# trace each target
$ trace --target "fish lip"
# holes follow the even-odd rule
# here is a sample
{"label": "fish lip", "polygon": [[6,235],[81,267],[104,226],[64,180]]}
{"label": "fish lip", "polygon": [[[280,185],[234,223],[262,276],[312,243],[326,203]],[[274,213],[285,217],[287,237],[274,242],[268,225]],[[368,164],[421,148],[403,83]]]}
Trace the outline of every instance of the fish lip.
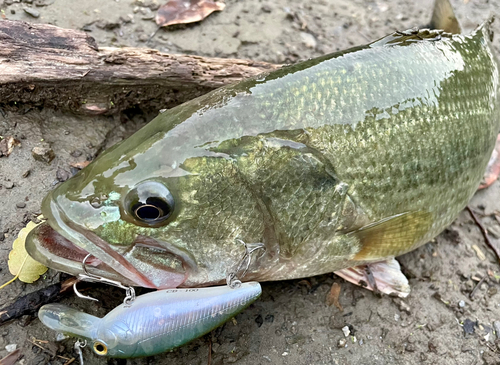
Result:
{"label": "fish lip", "polygon": [[[77,276],[84,273],[82,264],[84,257],[88,255],[88,252],[75,245],[63,236],[52,227],[48,223],[44,222],[30,231],[26,239],[26,250],[31,257],[42,264],[53,269]],[[92,273],[101,277],[107,277],[108,279],[120,282],[126,285],[135,285],[135,283],[121,275],[97,258],[93,257],[86,260],[86,268],[92,267]],[[52,253],[48,246],[55,241],[65,241],[65,245],[68,250],[75,250],[71,258]]]}
{"label": "fish lip", "polygon": [[[181,262],[185,272],[181,274],[164,270],[166,274],[170,274],[172,278],[172,284],[158,285],[151,279],[136,268],[133,264],[128,261],[118,252],[113,250],[110,244],[92,232],[71,221],[54,199],[52,191],[45,198],[42,204],[42,213],[47,220],[43,228],[51,227],[53,238],[63,239],[76,247],[82,252],[92,255],[97,261],[93,262],[102,263],[101,268],[96,268],[92,263],[92,258],[86,266],[87,270],[91,273],[107,279],[116,280],[129,285],[160,289],[178,287],[186,281],[189,271],[195,268],[194,260],[187,255],[180,255],[164,247],[162,249],[172,255]],[[29,254],[51,267],[74,275],[85,274],[82,262],[69,259],[52,253],[42,245],[40,233],[41,228],[35,229],[27,236],[27,244]]]}

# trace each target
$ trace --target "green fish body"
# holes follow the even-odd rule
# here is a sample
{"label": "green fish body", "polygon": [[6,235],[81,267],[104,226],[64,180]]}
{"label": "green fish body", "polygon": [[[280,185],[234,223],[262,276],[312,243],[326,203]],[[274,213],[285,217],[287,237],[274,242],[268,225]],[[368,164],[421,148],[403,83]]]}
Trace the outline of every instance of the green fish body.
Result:
{"label": "green fish body", "polygon": [[28,250],[33,257],[54,268],[75,274],[81,273],[81,260],[89,253],[88,271],[132,285],[161,288],[204,286],[224,282],[229,272],[239,273],[241,279],[263,281],[307,277],[393,257],[409,251],[432,239],[455,219],[478,187],[500,128],[498,66],[491,47],[487,23],[468,36],[426,30],[395,33],[373,43],[279,69],[267,75],[222,88],[162,113],[133,136],[107,151],[76,176],[58,187],[44,201],[42,211],[49,222],[36,228],[28,238]]}

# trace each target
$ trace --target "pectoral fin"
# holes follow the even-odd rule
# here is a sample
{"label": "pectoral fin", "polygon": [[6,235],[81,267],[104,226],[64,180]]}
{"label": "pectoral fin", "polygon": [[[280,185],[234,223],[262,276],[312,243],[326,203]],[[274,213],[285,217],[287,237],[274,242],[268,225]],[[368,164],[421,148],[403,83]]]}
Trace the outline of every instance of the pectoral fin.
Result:
{"label": "pectoral fin", "polygon": [[367,261],[383,260],[389,257],[395,257],[410,250],[428,231],[432,223],[432,217],[430,213],[421,211],[402,213],[382,220],[363,227],[355,231],[348,233],[348,235],[354,235],[359,241],[361,247],[359,252],[354,256],[354,260]]}

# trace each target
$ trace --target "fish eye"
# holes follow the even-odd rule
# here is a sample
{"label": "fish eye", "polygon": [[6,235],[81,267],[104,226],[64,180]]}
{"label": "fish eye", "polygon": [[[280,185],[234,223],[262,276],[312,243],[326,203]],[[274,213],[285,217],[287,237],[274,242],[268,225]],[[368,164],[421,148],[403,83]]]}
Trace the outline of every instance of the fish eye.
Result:
{"label": "fish eye", "polygon": [[99,341],[95,341],[93,344],[93,349],[96,354],[102,356],[106,355],[108,350],[106,345],[103,343]]}
{"label": "fish eye", "polygon": [[145,225],[151,226],[155,226],[167,220],[173,213],[175,204],[173,196],[165,186],[158,182],[151,181],[141,183],[128,193],[125,202],[129,214],[137,221]]}

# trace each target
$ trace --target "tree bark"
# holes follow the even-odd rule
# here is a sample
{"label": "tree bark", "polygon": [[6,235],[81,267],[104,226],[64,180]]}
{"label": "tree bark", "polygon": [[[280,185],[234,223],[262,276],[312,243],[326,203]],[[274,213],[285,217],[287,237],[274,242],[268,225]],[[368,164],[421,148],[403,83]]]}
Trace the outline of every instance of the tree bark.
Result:
{"label": "tree bark", "polygon": [[186,55],[167,54],[148,48],[118,48],[98,47],[94,39],[82,31],[64,29],[49,25],[34,24],[18,21],[2,20],[0,24],[0,107],[4,109],[24,110],[35,107],[46,107],[70,111],[81,114],[112,114],[126,109],[137,108],[152,111],[171,107],[201,95],[213,89],[253,76],[279,68],[279,65],[246,60],[214,58]]}

